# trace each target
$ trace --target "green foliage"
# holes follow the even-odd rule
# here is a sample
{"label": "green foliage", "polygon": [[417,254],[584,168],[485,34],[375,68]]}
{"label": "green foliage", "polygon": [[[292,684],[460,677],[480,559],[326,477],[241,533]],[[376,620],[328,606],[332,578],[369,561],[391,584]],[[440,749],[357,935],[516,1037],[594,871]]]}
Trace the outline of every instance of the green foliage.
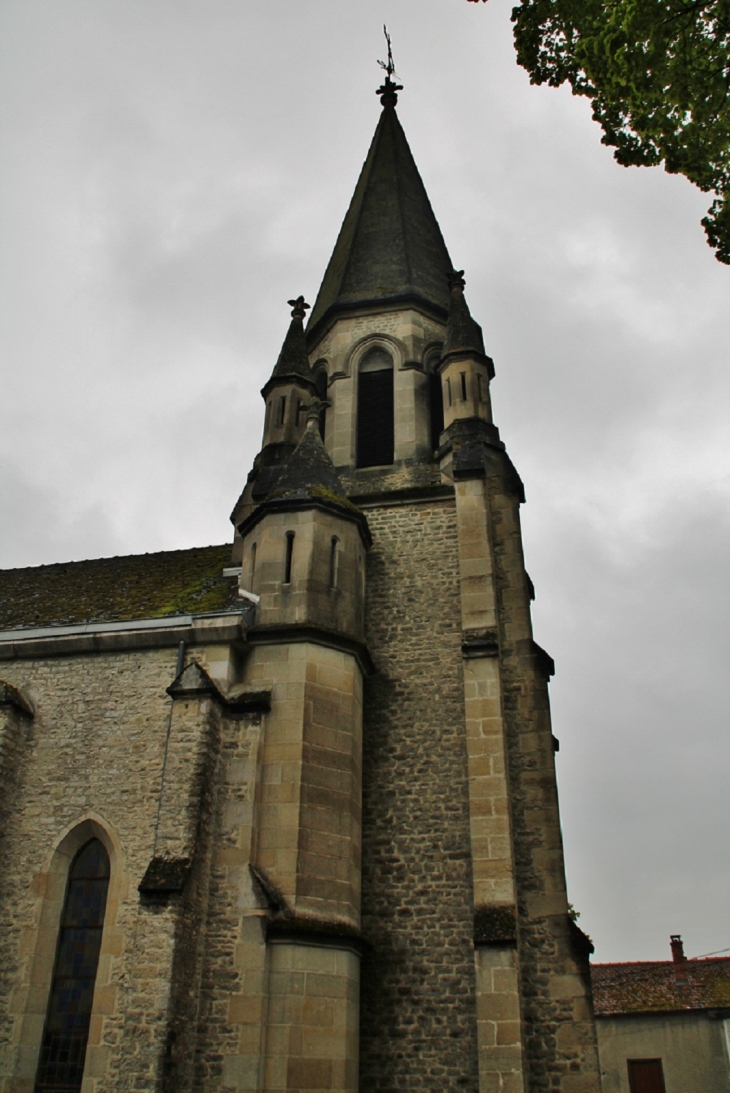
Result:
{"label": "green foliage", "polygon": [[624,166],[664,164],[666,172],[682,174],[703,191],[717,194],[702,224],[719,261],[730,264],[730,0],[523,0],[511,13],[518,61],[530,74],[531,82],[556,86],[568,81],[574,93],[590,98],[594,117],[604,129],[603,143],[615,148],[615,159]]}

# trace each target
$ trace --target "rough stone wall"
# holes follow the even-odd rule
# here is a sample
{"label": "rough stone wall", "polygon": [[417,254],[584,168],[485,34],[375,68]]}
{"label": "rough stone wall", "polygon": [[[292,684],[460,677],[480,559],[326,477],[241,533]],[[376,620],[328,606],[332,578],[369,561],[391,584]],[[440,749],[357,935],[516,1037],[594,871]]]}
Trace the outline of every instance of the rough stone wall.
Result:
{"label": "rough stone wall", "polygon": [[109,1053],[121,1035],[121,1022],[116,1019],[119,987],[129,970],[138,929],[138,900],[136,888],[150,860],[170,698],[164,693],[174,674],[175,650],[14,662],[3,665],[5,679],[27,692],[36,709],[31,750],[25,757],[24,795],[6,835],[5,866],[0,883],[0,965],[11,975],[16,989],[3,995],[0,1022],[4,1058],[0,1090],[32,1089],[35,1071],[31,1039],[39,1046],[55,951],[55,937],[47,937],[41,928],[42,905],[53,851],[68,829],[91,815],[107,826],[122,849],[116,867],[126,880],[117,887],[123,898],[109,900],[107,912],[111,950],[104,946],[97,980],[105,1027],[91,1028],[90,1047],[97,1047],[93,1065],[99,1076],[104,1072]]}
{"label": "rough stone wall", "polygon": [[10,696],[4,701],[7,689],[4,683],[0,681],[0,785],[2,789],[0,796],[0,872],[5,872],[3,858],[6,841],[6,834],[12,823],[12,819],[21,790],[26,764],[26,758],[33,746],[33,715],[30,707],[26,708]]}
{"label": "rough stone wall", "polygon": [[400,1090],[477,1092],[478,1080],[468,797],[455,506],[452,499],[366,510],[374,542],[367,561],[366,638],[378,671],[366,684],[363,756],[363,932],[374,948],[362,963],[360,1088],[371,1093]]}
{"label": "rough stone wall", "polygon": [[518,945],[528,1093],[559,1089],[563,1093],[595,1093],[600,1087],[597,1053],[588,982],[586,953],[580,953],[568,914],[548,693],[549,658],[533,644],[519,520],[519,499],[514,488],[514,472],[506,456],[500,454],[488,466],[487,483],[494,555],[500,637],[500,653],[518,915]]}

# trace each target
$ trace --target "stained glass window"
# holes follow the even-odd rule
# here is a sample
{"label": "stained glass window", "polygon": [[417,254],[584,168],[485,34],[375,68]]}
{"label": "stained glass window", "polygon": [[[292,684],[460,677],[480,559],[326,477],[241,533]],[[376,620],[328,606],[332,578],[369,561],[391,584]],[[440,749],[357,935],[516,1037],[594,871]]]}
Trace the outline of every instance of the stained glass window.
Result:
{"label": "stained glass window", "polygon": [[35,1093],[71,1093],[81,1088],[109,881],[109,857],[99,839],[93,839],[80,849],[71,866],[58,940],[53,978],[41,1050]]}

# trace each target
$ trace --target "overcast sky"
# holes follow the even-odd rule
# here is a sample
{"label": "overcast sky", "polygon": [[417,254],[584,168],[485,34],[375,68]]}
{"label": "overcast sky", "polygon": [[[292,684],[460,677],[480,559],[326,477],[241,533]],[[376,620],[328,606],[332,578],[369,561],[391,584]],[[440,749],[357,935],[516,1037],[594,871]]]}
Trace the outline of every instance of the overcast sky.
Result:
{"label": "overcast sky", "polygon": [[691,957],[730,946],[729,780],[728,370],[730,270],[716,263],[699,223],[709,201],[681,177],[616,166],[586,103],[562,89],[534,88],[513,58],[509,0],[276,0],[0,0],[1,160],[0,342],[2,350],[2,565],[19,566],[223,542],[232,536],[228,517],[260,442],[264,406],[258,392],[271,371],[289,321],[288,299],[302,292],[313,302],[380,112],[376,58],[385,56],[381,25],[387,21],[403,90],[398,110],[455,265],[466,270],[467,296],[495,362],[494,417],[527,489],[523,528],[527,565],[536,586],[535,636],[558,663],[551,689],[569,890],[600,961],[669,958],[669,933],[680,932]]}

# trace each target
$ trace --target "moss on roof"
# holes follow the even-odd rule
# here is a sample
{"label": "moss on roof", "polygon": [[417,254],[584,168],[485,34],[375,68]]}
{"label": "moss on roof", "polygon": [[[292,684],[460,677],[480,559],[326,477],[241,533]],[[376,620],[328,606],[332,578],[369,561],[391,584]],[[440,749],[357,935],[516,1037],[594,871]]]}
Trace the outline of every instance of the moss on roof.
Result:
{"label": "moss on roof", "polygon": [[0,629],[24,628],[162,617],[177,614],[199,614],[233,609],[239,604],[236,579],[222,577],[222,569],[230,564],[231,546],[224,545],[47,565],[29,568],[0,570]]}
{"label": "moss on roof", "polygon": [[686,983],[676,983],[675,967],[672,961],[605,964],[591,964],[595,1011],[598,1016],[637,1013],[672,1012],[724,1008],[730,1008],[730,957],[687,961],[685,965]]}
{"label": "moss on roof", "polygon": [[289,458],[267,499],[290,498],[309,498],[316,492],[321,496],[328,496],[339,504],[345,500],[345,491],[340,481],[331,459],[323,444],[317,423],[313,420],[309,420],[305,431],[295,450]]}

